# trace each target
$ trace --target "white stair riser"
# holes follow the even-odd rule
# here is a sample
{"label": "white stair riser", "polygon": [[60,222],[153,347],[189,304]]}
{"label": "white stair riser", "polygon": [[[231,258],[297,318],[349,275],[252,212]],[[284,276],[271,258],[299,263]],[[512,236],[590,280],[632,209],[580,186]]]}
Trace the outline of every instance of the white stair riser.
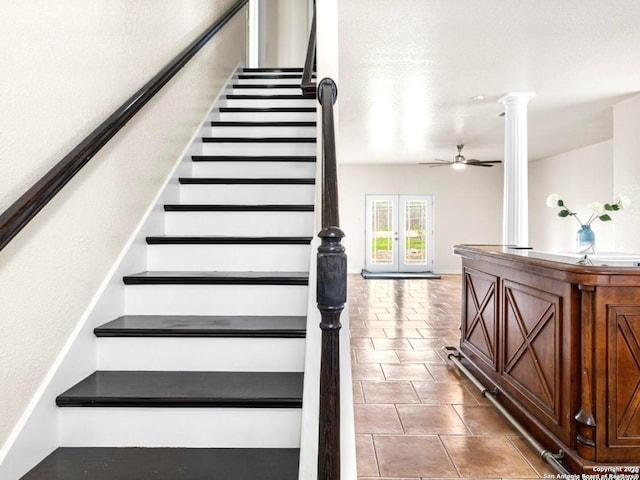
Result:
{"label": "white stair riser", "polygon": [[226,371],[299,372],[303,371],[304,359],[304,338],[224,338],[202,337],[198,338],[184,337],[146,337],[130,338],[100,337],[98,341],[98,349],[97,366],[99,370],[130,371]]}
{"label": "white stair riser", "polygon": [[315,107],[318,101],[313,98],[305,99],[271,99],[273,98],[256,99],[252,98],[248,99],[240,99],[232,98],[226,100],[226,107],[246,107],[253,108],[251,107],[261,108],[284,107]]}
{"label": "white stair riser", "polygon": [[187,204],[244,204],[248,205],[271,204],[283,205],[300,204],[313,204],[315,196],[315,185],[308,185],[258,184],[185,184],[180,186],[180,194],[181,202]]}
{"label": "white stair riser", "polygon": [[314,178],[316,174],[316,162],[244,162],[234,161],[232,162],[192,162],[192,173],[193,177],[225,178]]}
{"label": "white stair riser", "polygon": [[261,95],[265,96],[272,95],[301,95],[302,91],[300,87],[293,84],[287,88],[266,88],[258,86],[255,88],[233,88],[233,95]]}
{"label": "white stair riser", "polygon": [[61,447],[168,447],[214,448],[233,447],[258,448],[299,448],[301,409],[175,408],[140,408],[66,407],[59,409],[60,430],[59,435]]}
{"label": "white stair riser", "polygon": [[316,155],[316,143],[244,143],[226,142],[224,143],[202,143],[202,155],[236,155],[240,156],[249,155],[253,156],[258,155],[272,155],[299,156]]}
{"label": "white stair riser", "polygon": [[170,235],[189,235],[193,236],[206,235],[252,236],[309,236],[313,234],[314,224],[313,212],[165,212],[165,234]]}
{"label": "white stair riser", "polygon": [[[301,410],[296,408],[234,408],[66,407],[57,409],[59,445],[63,447],[87,447],[298,448],[300,444]],[[99,337],[96,342],[97,368],[101,370],[140,371],[303,371],[305,338],[138,337],[132,338]],[[301,285],[129,285],[124,288],[125,314],[136,315],[306,315],[309,287]],[[310,247],[306,245],[149,245],[147,252],[148,269],[161,271],[210,270],[233,271],[308,271]],[[315,228],[313,212],[166,212],[166,233],[170,235],[313,236]],[[181,204],[313,204],[315,195],[314,185],[186,185],[180,187]],[[271,162],[193,162],[193,175],[203,177],[256,178],[315,178],[316,163]],[[263,156],[267,155],[316,156],[316,143],[196,143],[196,150],[204,155]],[[219,137],[316,137],[316,127],[205,127],[201,135]],[[316,121],[316,112],[246,112],[220,113],[213,111],[210,120],[235,121]],[[221,105],[229,107],[317,107],[316,99],[226,99],[222,97]],[[259,95],[300,94],[300,78],[288,79],[235,80],[242,84],[291,84],[291,89],[238,89],[226,91],[238,95]]]}
{"label": "white stair riser", "polygon": [[148,245],[148,269],[152,271],[200,271],[204,270],[217,271],[308,271],[310,250],[309,245],[191,245]]}
{"label": "white stair riser", "polygon": [[130,285],[125,288],[125,313],[132,315],[306,315],[307,299],[307,286],[268,285]]}
{"label": "white stair riser", "polygon": [[316,137],[316,127],[292,126],[209,126],[202,129],[202,136],[219,137]]}
{"label": "white stair riser", "polygon": [[[299,78],[271,78],[249,79],[238,79],[233,83],[244,84],[256,85],[267,84],[290,84],[299,88],[301,84],[301,77]],[[302,90],[298,90],[299,92]]]}
{"label": "white stair riser", "polygon": [[312,121],[316,120],[316,111],[308,112],[268,112],[270,111],[263,112],[243,111],[241,112],[219,112],[219,120],[224,121]]}

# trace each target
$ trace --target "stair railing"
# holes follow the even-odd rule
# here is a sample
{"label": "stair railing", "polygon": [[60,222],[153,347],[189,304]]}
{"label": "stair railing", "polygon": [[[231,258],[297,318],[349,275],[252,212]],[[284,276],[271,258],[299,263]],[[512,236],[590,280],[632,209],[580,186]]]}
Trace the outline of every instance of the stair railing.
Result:
{"label": "stair railing", "polygon": [[247,4],[249,0],[239,0],[214,23],[180,53],[145,85],[132,96],[63,158],[4,212],[0,216],[0,251],[4,248],[48,203],[100,150],[122,128],[156,95],[189,61],[193,57]]}
{"label": "stair railing", "polygon": [[347,259],[344,247],[341,242],[345,235],[339,227],[339,213],[336,152],[333,106],[337,98],[337,86],[331,78],[324,78],[319,84],[317,90],[319,102],[322,108],[322,229],[318,235],[321,240],[317,256],[317,303],[321,316],[322,343],[321,352],[319,423],[318,480],[340,480],[340,345],[339,341],[341,325],[340,317],[346,301],[347,279]]}
{"label": "stair railing", "polygon": [[306,57],[301,82],[302,95],[315,97],[316,93],[316,83],[312,77],[314,69],[315,71],[316,49],[316,16],[314,12],[307,49]]}
{"label": "stair railing", "polygon": [[345,235],[339,227],[339,212],[335,134],[333,106],[337,99],[337,86],[331,78],[325,78],[317,85],[313,78],[316,59],[316,16],[314,7],[314,12],[301,84],[302,93],[306,96],[317,96],[322,109],[321,129],[322,133],[322,228],[318,235],[321,241],[317,256],[317,283],[316,298],[321,317],[320,329],[322,329],[321,352],[319,411],[318,480],[339,480],[341,467],[340,456],[340,334],[341,327],[340,318],[346,302],[347,278],[347,259],[344,247],[341,242]]}

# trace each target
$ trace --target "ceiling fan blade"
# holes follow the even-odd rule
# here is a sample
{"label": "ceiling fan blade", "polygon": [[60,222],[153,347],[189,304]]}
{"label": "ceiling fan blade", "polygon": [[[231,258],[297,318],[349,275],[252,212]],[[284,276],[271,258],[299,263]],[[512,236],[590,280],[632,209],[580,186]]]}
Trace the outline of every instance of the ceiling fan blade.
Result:
{"label": "ceiling fan blade", "polygon": [[492,164],[474,163],[467,163],[465,164],[469,166],[486,167],[493,167],[493,165]]}
{"label": "ceiling fan blade", "polygon": [[423,165],[442,166],[450,165],[454,162],[449,161],[439,160],[435,159],[437,160],[434,162],[421,162],[418,164]]}
{"label": "ceiling fan blade", "polygon": [[462,163],[470,164],[485,163],[489,164],[489,163],[493,164],[502,163],[502,161],[498,160],[488,160],[490,161],[485,160],[471,159],[467,159]]}
{"label": "ceiling fan blade", "polygon": [[453,163],[432,163],[430,164],[425,164],[427,165],[431,168],[436,167],[449,166]]}

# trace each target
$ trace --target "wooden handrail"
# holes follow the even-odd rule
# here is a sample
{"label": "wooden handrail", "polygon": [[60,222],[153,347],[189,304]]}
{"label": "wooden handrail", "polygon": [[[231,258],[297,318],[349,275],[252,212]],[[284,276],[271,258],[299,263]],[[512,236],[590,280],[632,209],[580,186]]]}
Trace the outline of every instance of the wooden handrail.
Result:
{"label": "wooden handrail", "polygon": [[325,78],[318,84],[318,99],[322,107],[323,184],[322,191],[322,229],[317,236],[321,239],[317,257],[317,304],[321,314],[322,345],[321,352],[318,469],[318,480],[340,480],[340,344],[339,340],[341,326],[340,317],[346,301],[347,281],[347,259],[344,247],[341,242],[345,235],[339,227],[337,168],[333,105],[337,98],[337,86],[331,78]]}
{"label": "wooden handrail", "polygon": [[316,51],[316,16],[314,12],[307,49],[306,57],[301,83],[302,95],[315,97],[317,87],[316,83],[312,78],[315,67]]}
{"label": "wooden handrail", "polygon": [[207,44],[210,39],[239,11],[247,4],[249,0],[239,0],[220,18],[180,53],[146,84],[125,102],[112,114],[64,157],[4,212],[0,216],[0,251],[4,248],[37,214],[100,150],[145,104],[149,102],[160,89],[171,80],[186,63]]}
{"label": "wooden handrail", "polygon": [[322,217],[322,223],[323,229],[339,226],[338,192],[337,177],[337,163],[334,122],[333,105],[337,99],[337,87],[334,81],[329,78],[324,78],[320,83],[318,90],[318,99],[322,107],[323,176]]}

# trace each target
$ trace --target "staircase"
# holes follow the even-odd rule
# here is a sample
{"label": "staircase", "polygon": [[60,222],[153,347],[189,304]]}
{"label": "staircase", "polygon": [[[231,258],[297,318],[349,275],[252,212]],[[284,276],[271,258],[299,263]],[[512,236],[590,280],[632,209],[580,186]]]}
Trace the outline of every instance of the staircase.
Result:
{"label": "staircase", "polygon": [[314,232],[316,101],[300,96],[301,69],[245,69],[234,77],[231,93],[223,97],[203,130],[200,154],[189,158],[191,175],[179,177],[180,203],[164,205],[164,234],[146,237],[147,270],[124,276],[125,314],[95,329],[98,370],[57,396],[61,446],[24,476],[24,480],[128,479],[191,480],[298,479],[298,470],[310,244]]}

